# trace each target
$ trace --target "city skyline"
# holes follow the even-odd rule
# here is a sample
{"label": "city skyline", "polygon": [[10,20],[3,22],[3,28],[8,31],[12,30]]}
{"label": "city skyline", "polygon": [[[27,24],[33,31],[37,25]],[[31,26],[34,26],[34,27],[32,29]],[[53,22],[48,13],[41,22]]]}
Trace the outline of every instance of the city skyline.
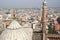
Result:
{"label": "city skyline", "polygon": [[[42,4],[43,0],[0,0],[0,8],[41,8],[42,6]],[[60,3],[59,5],[60,1],[60,0],[46,0],[47,2],[47,7],[60,7]]]}

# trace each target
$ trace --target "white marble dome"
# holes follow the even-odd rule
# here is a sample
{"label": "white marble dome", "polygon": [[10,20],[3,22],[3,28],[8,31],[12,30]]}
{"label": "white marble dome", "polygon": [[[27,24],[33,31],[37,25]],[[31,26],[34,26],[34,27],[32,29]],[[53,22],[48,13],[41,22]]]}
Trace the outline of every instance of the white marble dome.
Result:
{"label": "white marble dome", "polygon": [[0,40],[32,40],[32,36],[33,32],[32,28],[25,28],[21,26],[18,22],[14,20],[15,21],[11,21],[13,22],[8,26],[8,28],[3,31],[0,37]]}
{"label": "white marble dome", "polygon": [[17,29],[23,27],[15,20],[11,22],[11,24],[6,28],[11,29]]}

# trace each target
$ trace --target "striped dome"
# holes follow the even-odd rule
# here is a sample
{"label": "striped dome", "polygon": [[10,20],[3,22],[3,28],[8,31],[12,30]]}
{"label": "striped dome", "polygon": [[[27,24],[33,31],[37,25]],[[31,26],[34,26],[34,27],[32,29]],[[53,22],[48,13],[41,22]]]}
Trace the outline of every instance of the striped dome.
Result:
{"label": "striped dome", "polygon": [[[32,40],[32,36],[33,32],[32,28],[27,28],[21,27],[21,24],[20,26],[18,22],[14,20],[15,21],[11,21],[13,22],[8,26],[8,28],[4,30],[0,36],[0,40]],[[28,31],[27,32],[27,30],[28,30]]]}
{"label": "striped dome", "polygon": [[11,21],[13,22],[6,28],[12,29],[16,29],[21,27],[21,25],[15,20]]}

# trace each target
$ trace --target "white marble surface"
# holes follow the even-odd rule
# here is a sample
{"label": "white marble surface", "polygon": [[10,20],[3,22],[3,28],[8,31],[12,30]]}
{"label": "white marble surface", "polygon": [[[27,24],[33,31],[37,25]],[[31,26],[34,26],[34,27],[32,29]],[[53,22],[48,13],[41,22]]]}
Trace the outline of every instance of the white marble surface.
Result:
{"label": "white marble surface", "polygon": [[21,27],[21,25],[15,20],[13,20],[9,26],[6,28],[12,29],[16,29]]}
{"label": "white marble surface", "polygon": [[[19,25],[17,21],[13,21],[10,25],[9,27],[8,25],[8,28],[4,30],[0,36],[0,40],[32,40],[33,31],[32,28],[27,27],[29,28],[22,27]],[[13,24],[13,25],[12,26],[12,24]],[[20,26],[20,27],[19,28],[19,26]]]}

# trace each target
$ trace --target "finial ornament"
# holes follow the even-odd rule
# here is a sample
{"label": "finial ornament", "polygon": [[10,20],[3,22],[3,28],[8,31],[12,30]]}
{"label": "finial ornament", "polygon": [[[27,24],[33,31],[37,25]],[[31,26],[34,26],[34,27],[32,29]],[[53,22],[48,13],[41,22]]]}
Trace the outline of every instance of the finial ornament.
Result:
{"label": "finial ornament", "polygon": [[13,19],[16,19],[16,10],[13,10]]}

